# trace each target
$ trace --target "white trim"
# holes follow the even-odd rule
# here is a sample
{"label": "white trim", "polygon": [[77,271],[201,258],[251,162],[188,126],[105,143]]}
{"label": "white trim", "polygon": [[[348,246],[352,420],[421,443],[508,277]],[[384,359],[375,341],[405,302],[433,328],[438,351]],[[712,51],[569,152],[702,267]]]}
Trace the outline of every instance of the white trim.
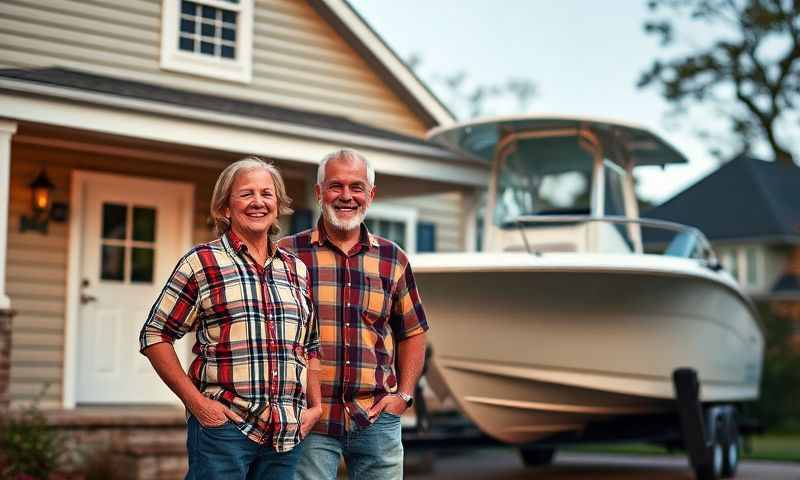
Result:
{"label": "white trim", "polygon": [[188,183],[141,177],[74,170],[72,174],[70,208],[71,212],[69,230],[69,249],[67,273],[66,319],[64,341],[64,357],[62,381],[62,398],[63,408],[70,409],[76,406],[77,373],[78,363],[78,329],[80,278],[82,260],[82,238],[84,219],[83,212],[85,199],[84,190],[86,181],[117,182],[121,179],[134,179],[154,182],[158,182],[160,188],[166,186],[180,194],[181,202],[182,228],[180,242],[187,250],[192,244],[194,209],[194,185]]}
{"label": "white trim", "polygon": [[[105,106],[121,110],[176,117],[208,123],[266,130],[277,133],[360,146],[366,146],[448,160],[452,162],[480,166],[487,170],[486,162],[457,155],[442,148],[438,147],[386,139],[359,134],[289,123],[206,110],[154,101],[55,86],[45,85],[11,79],[0,78],[0,88],[14,92],[28,93],[43,97],[55,97],[51,99],[41,98],[34,99],[43,102],[50,102],[51,108],[57,108],[58,102],[62,100]],[[17,117],[8,113],[15,110],[15,104],[8,105],[4,102],[26,101],[18,95],[3,95],[0,90],[0,111],[8,117]],[[106,126],[84,124],[76,120],[77,128],[105,131]],[[85,105],[81,108],[92,109],[94,105]],[[47,124],[46,117],[37,121]]]}
{"label": "white trim", "polygon": [[378,202],[373,202],[367,211],[366,218],[370,219],[385,220],[404,223],[406,225],[405,234],[405,244],[404,249],[408,254],[412,254],[416,253],[416,232],[418,212],[416,208],[388,203]]}
{"label": "white trim", "polygon": [[0,120],[0,310],[5,310],[9,309],[11,303],[6,291],[7,236],[8,232],[8,221],[10,205],[10,176],[11,154],[11,139],[17,130],[17,124],[14,122]]}
{"label": "white trim", "polygon": [[248,154],[255,154],[316,165],[323,156],[342,145],[358,147],[370,158],[377,172],[399,176],[439,181],[447,184],[481,186],[486,185],[488,167],[485,163],[468,161],[440,149],[369,137],[220,113],[67,89],[58,89],[16,81],[0,80],[0,88],[43,94],[55,92],[83,102],[93,100],[123,108],[110,108],[31,96],[0,92],[0,111],[3,117],[170,143]]}
{"label": "white trim", "polygon": [[217,0],[192,0],[196,3],[224,10],[235,11],[237,15],[236,40],[236,59],[219,58],[201,54],[185,52],[179,49],[178,43],[180,16],[180,0],[163,0],[162,6],[161,55],[161,61],[160,65],[162,69],[232,81],[247,83],[251,82],[252,76],[253,15],[254,16],[253,0],[241,0],[237,3],[226,2]]}
{"label": "white trim", "polygon": [[453,124],[455,120],[452,115],[409,69],[386,45],[376,34],[352,9],[345,0],[320,0],[323,4],[340,19],[353,35],[366,46],[389,71],[394,77],[399,82],[417,99],[433,118],[441,125],[448,125]]}

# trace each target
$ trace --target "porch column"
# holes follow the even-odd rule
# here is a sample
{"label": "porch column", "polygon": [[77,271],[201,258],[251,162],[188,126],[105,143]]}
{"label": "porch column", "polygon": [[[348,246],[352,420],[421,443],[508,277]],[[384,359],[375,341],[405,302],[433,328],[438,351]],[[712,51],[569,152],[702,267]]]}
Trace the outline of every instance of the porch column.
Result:
{"label": "porch column", "polygon": [[478,210],[480,198],[482,190],[477,189],[465,191],[462,195],[462,230],[464,242],[463,247],[465,252],[475,252],[477,249],[477,242],[479,233],[478,228]]}
{"label": "porch column", "polygon": [[8,389],[10,381],[11,322],[13,314],[10,308],[10,302],[5,289],[6,282],[7,242],[8,219],[10,200],[10,184],[11,137],[16,131],[18,125],[14,122],[0,120],[0,413],[8,409],[9,403]]}
{"label": "porch column", "polygon": [[8,219],[10,203],[10,173],[11,151],[11,138],[18,128],[15,122],[0,120],[0,312],[10,309],[10,300],[6,293],[7,234],[8,234]]}

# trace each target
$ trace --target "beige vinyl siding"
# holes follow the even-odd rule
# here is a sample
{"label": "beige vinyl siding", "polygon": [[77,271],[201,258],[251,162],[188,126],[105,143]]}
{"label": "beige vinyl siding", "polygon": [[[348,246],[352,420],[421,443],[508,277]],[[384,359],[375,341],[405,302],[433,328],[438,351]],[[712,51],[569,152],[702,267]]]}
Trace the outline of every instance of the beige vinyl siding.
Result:
{"label": "beige vinyl siding", "polygon": [[256,0],[254,15],[253,80],[248,85],[165,71],[160,68],[161,3],[156,0],[119,1],[113,0],[77,1],[73,0],[3,0],[0,4],[0,67],[31,68],[57,66],[200,92],[348,117],[361,122],[420,136],[427,128],[351,47],[304,1]]}
{"label": "beige vinyl siding", "polygon": [[[41,395],[40,404],[43,408],[61,407],[63,363],[64,333],[66,314],[66,282],[68,255],[69,223],[56,223],[51,221],[47,235],[36,232],[19,233],[21,215],[31,215],[31,194],[28,184],[44,165],[48,175],[56,187],[52,195],[55,201],[69,202],[71,173],[75,169],[92,170],[185,181],[187,167],[160,164],[138,160],[53,150],[12,143],[11,179],[7,263],[7,292],[16,315],[12,323],[11,375],[9,391],[13,405],[18,406],[27,404]],[[195,242],[205,241],[212,236],[207,224],[211,190],[218,174],[217,170],[192,167],[191,183],[195,184],[195,208],[193,234]]]}
{"label": "beige vinyl siding", "polygon": [[433,222],[436,226],[436,244],[437,252],[451,252],[464,251],[465,247],[462,233],[463,229],[463,214],[462,195],[459,191],[439,194],[429,195],[422,195],[413,197],[395,198],[391,199],[392,204],[411,207],[417,209],[417,222]]}

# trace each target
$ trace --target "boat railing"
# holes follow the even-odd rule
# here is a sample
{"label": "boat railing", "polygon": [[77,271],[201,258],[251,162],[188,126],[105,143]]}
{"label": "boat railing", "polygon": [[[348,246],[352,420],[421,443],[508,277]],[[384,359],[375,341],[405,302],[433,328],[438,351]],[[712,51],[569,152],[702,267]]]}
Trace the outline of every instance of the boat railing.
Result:
{"label": "boat railing", "polygon": [[564,215],[526,215],[517,217],[514,221],[521,233],[526,251],[532,254],[539,254],[530,243],[526,234],[526,226],[533,224],[564,224],[587,223],[604,223],[614,225],[639,226],[632,240],[635,253],[643,253],[643,244],[641,236],[641,227],[670,232],[674,234],[671,239],[666,239],[662,236],[658,236],[650,242],[651,245],[660,244],[666,245],[663,255],[700,259],[715,267],[720,265],[708,240],[700,230],[694,227],[666,220],[643,218],[631,218],[620,216]]}

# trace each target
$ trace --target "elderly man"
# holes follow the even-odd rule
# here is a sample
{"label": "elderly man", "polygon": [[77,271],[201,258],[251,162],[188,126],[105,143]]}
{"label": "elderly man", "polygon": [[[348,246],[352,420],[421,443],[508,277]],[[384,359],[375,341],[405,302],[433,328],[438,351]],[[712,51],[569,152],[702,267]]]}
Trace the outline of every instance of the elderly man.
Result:
{"label": "elderly man", "polygon": [[282,239],[280,246],[297,254],[310,269],[313,301],[318,311],[322,352],[321,380],[323,415],[307,439],[296,475],[303,480],[335,479],[340,457],[344,456],[350,479],[402,479],[403,451],[401,436],[400,416],[413,402],[412,394],[422,371],[425,353],[425,333],[428,327],[410,265],[404,252],[392,242],[371,234],[363,223],[366,212],[375,196],[374,171],[368,161],[356,151],[346,149],[329,154],[319,164],[315,194],[323,212],[316,228]]}

